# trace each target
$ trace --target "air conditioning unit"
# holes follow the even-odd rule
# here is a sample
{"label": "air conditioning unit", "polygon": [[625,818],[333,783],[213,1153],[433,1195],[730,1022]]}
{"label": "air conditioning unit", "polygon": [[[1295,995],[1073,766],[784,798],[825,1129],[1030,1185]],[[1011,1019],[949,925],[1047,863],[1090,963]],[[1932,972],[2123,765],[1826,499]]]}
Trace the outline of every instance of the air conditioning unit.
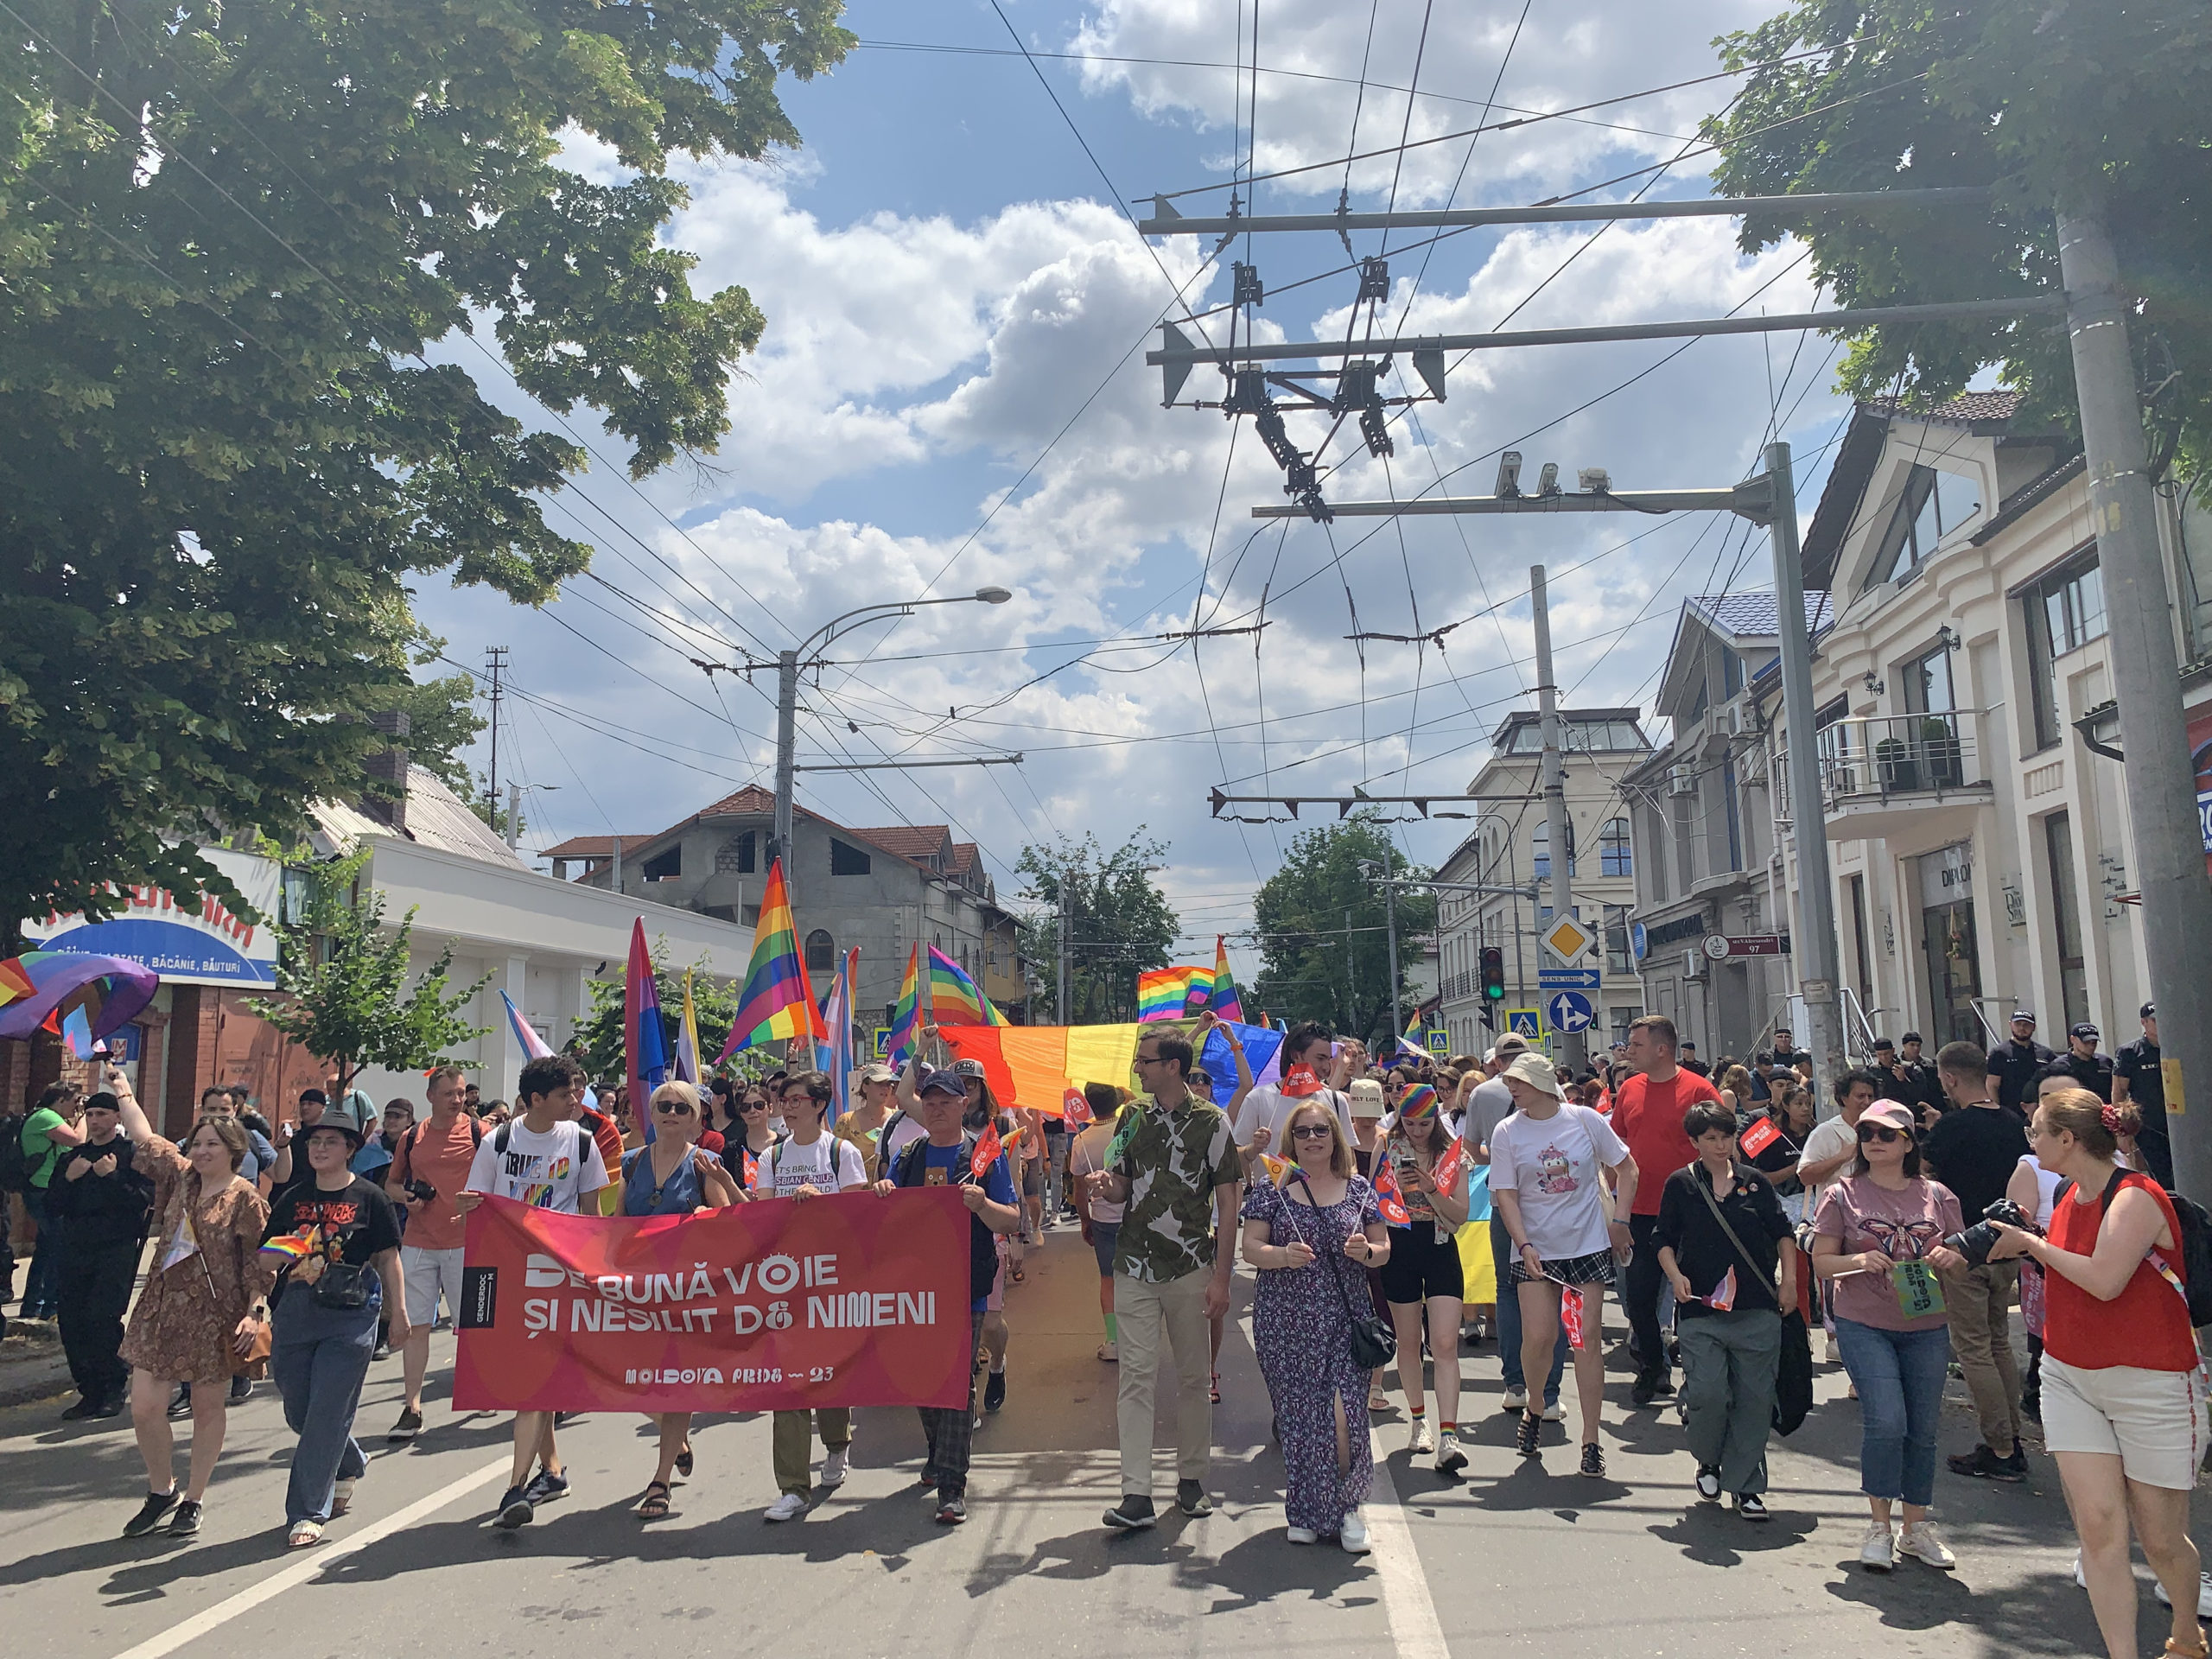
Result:
{"label": "air conditioning unit", "polygon": [[1705,977],[1706,959],[1701,950],[1693,948],[1685,951],[1682,964],[1681,977],[1688,981],[1700,981]]}
{"label": "air conditioning unit", "polygon": [[1694,768],[1688,765],[1678,764],[1669,767],[1667,776],[1668,793],[1675,797],[1688,797],[1696,795],[1697,788]]}
{"label": "air conditioning unit", "polygon": [[1749,737],[1756,734],[1757,728],[1755,713],[1746,705],[1738,702],[1728,706],[1726,715],[1726,729],[1734,737]]}

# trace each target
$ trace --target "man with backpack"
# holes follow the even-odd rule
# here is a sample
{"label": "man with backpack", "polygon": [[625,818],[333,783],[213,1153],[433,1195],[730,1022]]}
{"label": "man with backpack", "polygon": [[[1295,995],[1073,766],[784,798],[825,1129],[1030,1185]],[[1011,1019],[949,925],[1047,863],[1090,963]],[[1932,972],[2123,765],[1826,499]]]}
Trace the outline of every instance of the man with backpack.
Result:
{"label": "man with backpack", "polygon": [[441,1294],[449,1311],[460,1306],[466,1230],[458,1202],[485,1132],[465,1109],[465,1084],[461,1067],[443,1065],[431,1072],[426,1084],[429,1116],[404,1133],[385,1172],[385,1191],[403,1211],[402,1272],[405,1286],[410,1336],[403,1349],[404,1396],[402,1413],[387,1436],[388,1444],[412,1440],[423,1429],[421,1398]]}
{"label": "man with backpack", "polygon": [[[926,1073],[916,1091],[916,1113],[926,1132],[887,1159],[886,1177],[875,1185],[886,1196],[900,1188],[958,1185],[969,1216],[970,1338],[966,1351],[972,1355],[981,1339],[987,1301],[999,1267],[995,1235],[1011,1235],[1021,1225],[1022,1215],[1004,1156],[992,1161],[979,1179],[973,1170],[977,1137],[963,1128],[967,1091],[963,1079],[946,1069]],[[966,1520],[965,1492],[974,1433],[970,1401],[957,1408],[918,1408],[928,1449],[920,1483],[938,1490],[937,1522],[954,1526]]]}

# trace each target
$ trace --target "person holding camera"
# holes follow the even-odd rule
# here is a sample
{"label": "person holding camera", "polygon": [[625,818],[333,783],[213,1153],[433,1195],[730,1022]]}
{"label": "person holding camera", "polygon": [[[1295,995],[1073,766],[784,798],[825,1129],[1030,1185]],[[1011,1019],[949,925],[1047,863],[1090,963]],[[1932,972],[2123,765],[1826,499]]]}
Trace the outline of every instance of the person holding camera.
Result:
{"label": "person holding camera", "polygon": [[406,1321],[410,1334],[402,1346],[404,1395],[402,1412],[386,1437],[388,1445],[411,1441],[423,1428],[421,1401],[442,1294],[448,1311],[457,1313],[461,1301],[466,1228],[457,1203],[485,1131],[466,1109],[467,1087],[461,1067],[447,1065],[431,1070],[425,1086],[429,1116],[406,1130],[393,1148],[392,1162],[385,1169],[384,1192],[403,1213],[400,1262],[407,1296]]}
{"label": "person holding camera", "polygon": [[289,1547],[304,1548],[320,1541],[328,1520],[346,1513],[367,1463],[351,1432],[384,1308],[391,1308],[391,1332],[404,1344],[410,1332],[404,1301],[398,1215],[384,1191],[348,1166],[364,1140],[352,1119],[333,1114],[307,1130],[301,1140],[309,1174],[283,1190],[270,1212],[264,1242],[291,1258],[271,1296],[275,1313],[270,1363],[283,1401],[287,1425],[298,1435],[285,1496]]}
{"label": "person holding camera", "polygon": [[[1890,1572],[1899,1550],[1941,1570],[1953,1568],[1956,1560],[1929,1522],[1942,1395],[1949,1357],[1948,1317],[1937,1274],[1959,1269],[1963,1259],[1946,1241],[1962,1228],[1959,1202],[1948,1188],[1923,1176],[1912,1109],[1894,1100],[1876,1100],[1858,1116],[1856,1153],[1847,1173],[1824,1188],[1815,1217],[1814,1270],[1833,1287],[1834,1322],[1842,1359],[1862,1405],[1861,1484],[1872,1513],[1858,1559],[1870,1571]],[[1891,1510],[1902,1503],[1903,1529],[1893,1535]]]}
{"label": "person holding camera", "polygon": [[2181,1229],[2171,1203],[2153,1178],[2118,1165],[2119,1141],[2137,1126],[2133,1108],[2105,1104],[2088,1090],[2067,1089],[2044,1096],[2035,1110],[2029,1139],[2040,1165],[2061,1177],[2047,1237],[1992,1218],[1993,1259],[2031,1258],[2046,1272],[2042,1406],[2046,1445],[2056,1457],[2082,1546],[2081,1569],[2111,1659],[2135,1655],[2137,1593],[2127,1559],[2130,1522],[2171,1610],[2173,1628],[2164,1651],[2183,1659],[2204,1659],[2209,1649],[2197,1622],[2200,1560],[2189,1532],[2190,1502],[2208,1431],[2205,1394],[2184,1287]]}
{"label": "person holding camera", "polygon": [[[1971,1452],[1949,1457],[1947,1465],[1955,1474],[2012,1483],[2024,1481],[2029,1470],[2018,1441],[2021,1384],[2009,1336],[2008,1310],[2018,1289],[2018,1268],[2012,1262],[1984,1260],[1969,1263],[1944,1284],[1953,1351],[1974,1402],[1981,1437]],[[1954,1041],[1937,1052],[1937,1077],[1950,1107],[1927,1133],[1923,1147],[1930,1173],[1955,1194],[1963,1216],[1980,1220],[2002,1198],[2028,1145],[2021,1119],[2001,1109],[1987,1087],[1988,1057],[1973,1043]]]}

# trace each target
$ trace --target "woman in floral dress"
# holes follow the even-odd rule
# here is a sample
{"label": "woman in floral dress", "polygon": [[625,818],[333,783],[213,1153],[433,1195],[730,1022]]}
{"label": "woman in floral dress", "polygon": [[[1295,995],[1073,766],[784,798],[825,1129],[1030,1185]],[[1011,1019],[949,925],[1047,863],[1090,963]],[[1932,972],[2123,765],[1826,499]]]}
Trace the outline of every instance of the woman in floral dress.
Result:
{"label": "woman in floral dress", "polygon": [[1254,1347],[1271,1396],[1286,1471],[1288,1538],[1306,1545],[1333,1534],[1349,1552],[1363,1553],[1370,1547],[1360,1509],[1371,1484],[1372,1469],[1364,1408],[1370,1375],[1351,1357],[1351,1309],[1371,1307],[1365,1269],[1387,1261],[1390,1245],[1373,1190],[1358,1174],[1334,1110],[1319,1103],[1298,1107],[1285,1126],[1285,1147],[1293,1160],[1276,1179],[1256,1179],[1244,1200],[1242,1255],[1258,1271],[1253,1312]]}
{"label": "woman in floral dress", "polygon": [[[254,1185],[237,1174],[249,1148],[245,1133],[233,1118],[205,1118],[194,1126],[184,1150],[155,1134],[122,1073],[110,1066],[106,1085],[118,1096],[124,1128],[137,1147],[137,1166],[154,1180],[156,1259],[135,1308],[120,1352],[132,1368],[132,1417],[149,1481],[146,1503],[124,1529],[124,1536],[143,1536],[166,1521],[171,1535],[191,1535],[200,1529],[202,1500],[225,1440],[227,1395],[236,1357],[244,1353],[267,1318],[264,1300],[276,1275],[259,1249],[269,1207]],[[181,1495],[175,1480],[168,1401],[178,1382],[191,1385],[193,1428],[188,1479]]]}

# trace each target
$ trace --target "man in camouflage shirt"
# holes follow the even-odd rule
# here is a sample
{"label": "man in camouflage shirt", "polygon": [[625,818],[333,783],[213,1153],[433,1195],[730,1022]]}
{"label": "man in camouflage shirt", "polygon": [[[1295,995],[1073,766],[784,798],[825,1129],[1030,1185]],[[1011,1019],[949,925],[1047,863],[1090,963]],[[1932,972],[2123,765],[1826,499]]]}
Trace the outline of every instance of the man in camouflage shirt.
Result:
{"label": "man in camouflage shirt", "polygon": [[1194,1058],[1191,1045],[1179,1027],[1141,1035],[1134,1058],[1139,1079],[1152,1098],[1124,1114],[1102,1171],[1090,1178],[1093,1198],[1125,1205],[1114,1262],[1115,1306],[1119,1332],[1118,1433],[1122,1471],[1121,1503],[1103,1517],[1117,1531],[1149,1528],[1156,1519],[1151,1493],[1155,1388],[1163,1334],[1173,1351],[1178,1382],[1178,1504],[1187,1516],[1203,1516],[1211,1509],[1203,1484],[1211,1451],[1211,1319],[1227,1309],[1243,1165],[1228,1118],[1218,1108],[1191,1093],[1184,1083]]}

